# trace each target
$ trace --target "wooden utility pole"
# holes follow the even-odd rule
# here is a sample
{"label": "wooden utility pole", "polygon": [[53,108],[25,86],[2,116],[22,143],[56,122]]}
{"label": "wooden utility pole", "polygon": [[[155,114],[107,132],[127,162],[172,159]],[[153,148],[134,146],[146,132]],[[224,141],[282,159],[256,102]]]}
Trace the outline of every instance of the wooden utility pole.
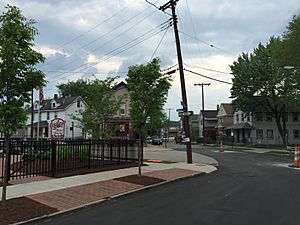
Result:
{"label": "wooden utility pole", "polygon": [[179,69],[181,85],[182,98],[183,114],[183,124],[185,135],[186,140],[187,158],[187,163],[192,163],[192,152],[190,134],[190,127],[189,116],[187,98],[186,93],[185,82],[183,66],[181,49],[180,45],[180,41],[178,32],[177,23],[177,18],[175,8],[176,5],[179,0],[171,0],[159,8],[160,10],[164,11],[169,8],[171,8],[173,21],[175,38],[176,44],[177,53]]}
{"label": "wooden utility pole", "polygon": [[202,90],[202,136],[204,141],[204,134],[205,132],[204,133],[205,127],[205,122],[204,117],[205,119],[204,114],[204,87],[205,85],[209,86],[211,84],[209,83],[200,83],[196,84],[193,85],[197,86],[201,86]]}

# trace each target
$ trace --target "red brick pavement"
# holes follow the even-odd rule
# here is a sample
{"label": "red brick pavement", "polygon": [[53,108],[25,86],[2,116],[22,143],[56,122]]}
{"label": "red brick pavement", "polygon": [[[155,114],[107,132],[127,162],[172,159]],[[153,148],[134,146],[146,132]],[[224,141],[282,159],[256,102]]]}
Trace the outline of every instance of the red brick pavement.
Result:
{"label": "red brick pavement", "polygon": [[[26,196],[27,197],[34,200],[51,207],[56,208],[60,211],[65,210],[72,208],[102,199],[129,191],[141,188],[143,185],[134,184],[115,180],[108,180],[106,181],[96,182],[94,183],[72,187],[43,193]],[[175,168],[151,172],[142,174],[144,175],[157,178],[165,180],[171,180],[195,174],[199,173],[198,172],[190,170]]]}
{"label": "red brick pavement", "polygon": [[142,185],[131,184],[126,182],[122,182],[114,180],[106,180],[108,181],[103,181],[90,184],[83,185],[47,192],[26,196],[32,199],[48,206],[56,208],[61,211],[79,206],[87,203],[106,198],[111,196],[143,187]]}
{"label": "red brick pavement", "polygon": [[191,170],[176,168],[170,168],[172,169],[168,169],[157,171],[145,173],[144,175],[153,177],[165,180],[172,180],[174,179],[183,177],[193,175],[199,173],[199,172]]}

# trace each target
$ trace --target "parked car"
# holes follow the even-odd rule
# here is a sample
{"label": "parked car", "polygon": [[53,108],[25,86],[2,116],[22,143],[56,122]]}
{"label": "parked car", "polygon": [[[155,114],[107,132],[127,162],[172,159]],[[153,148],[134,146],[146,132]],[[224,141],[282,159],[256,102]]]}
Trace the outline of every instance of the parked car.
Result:
{"label": "parked car", "polygon": [[162,145],[162,141],[161,138],[156,137],[151,139],[153,140],[151,141],[152,145]]}
{"label": "parked car", "polygon": [[146,139],[147,144],[148,143],[152,143],[152,137],[148,136]]}

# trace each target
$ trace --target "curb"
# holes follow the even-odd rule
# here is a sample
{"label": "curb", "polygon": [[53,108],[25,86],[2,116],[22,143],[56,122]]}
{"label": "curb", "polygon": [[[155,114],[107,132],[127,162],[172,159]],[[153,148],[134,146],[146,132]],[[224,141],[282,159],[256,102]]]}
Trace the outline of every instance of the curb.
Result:
{"label": "curb", "polygon": [[177,178],[171,180],[167,180],[160,183],[150,185],[146,186],[133,190],[114,195],[109,197],[91,202],[75,207],[66,210],[60,211],[50,214],[20,222],[16,223],[13,224],[15,225],[23,225],[35,223],[46,220],[47,219],[53,218],[64,215],[69,213],[74,212],[90,207],[107,202],[112,199],[118,198],[135,193],[136,192],[140,192],[170,183],[198,176],[208,175],[213,173],[217,171],[218,170],[217,166],[215,170],[209,173],[202,172],[198,172],[194,174]]}

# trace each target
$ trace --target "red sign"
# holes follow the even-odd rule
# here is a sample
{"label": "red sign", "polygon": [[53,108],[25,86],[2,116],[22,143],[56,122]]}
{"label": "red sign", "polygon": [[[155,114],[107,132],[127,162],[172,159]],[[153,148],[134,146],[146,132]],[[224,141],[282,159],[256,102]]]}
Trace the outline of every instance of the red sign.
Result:
{"label": "red sign", "polygon": [[51,138],[56,140],[63,139],[65,134],[65,121],[63,119],[59,118],[56,118],[52,120],[50,124],[51,130]]}
{"label": "red sign", "polygon": [[120,124],[120,132],[125,132],[126,130],[126,125],[124,124]]}

